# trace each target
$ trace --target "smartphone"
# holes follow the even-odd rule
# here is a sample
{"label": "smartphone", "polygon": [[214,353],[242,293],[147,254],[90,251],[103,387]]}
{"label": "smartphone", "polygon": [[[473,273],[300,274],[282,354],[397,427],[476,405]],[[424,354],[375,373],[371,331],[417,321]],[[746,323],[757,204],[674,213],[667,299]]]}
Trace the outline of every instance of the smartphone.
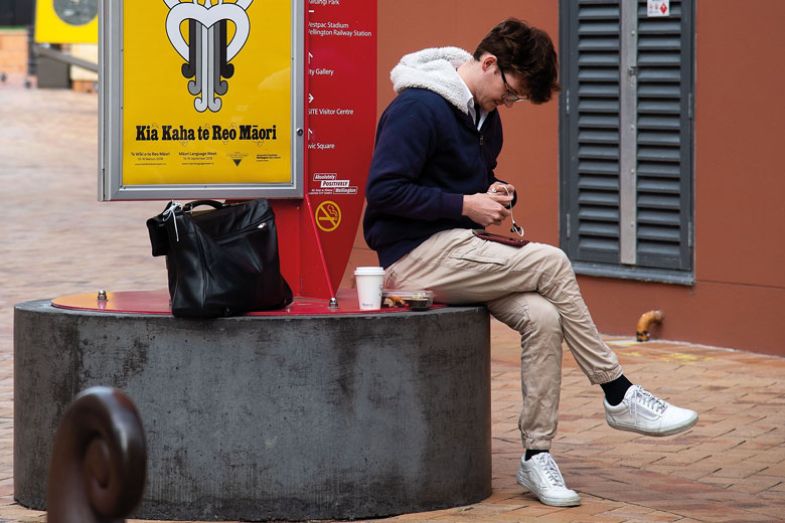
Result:
{"label": "smartphone", "polygon": [[473,230],[473,234],[477,237],[484,240],[500,243],[518,248],[525,246],[530,241],[519,238],[515,238],[493,233],[483,230]]}

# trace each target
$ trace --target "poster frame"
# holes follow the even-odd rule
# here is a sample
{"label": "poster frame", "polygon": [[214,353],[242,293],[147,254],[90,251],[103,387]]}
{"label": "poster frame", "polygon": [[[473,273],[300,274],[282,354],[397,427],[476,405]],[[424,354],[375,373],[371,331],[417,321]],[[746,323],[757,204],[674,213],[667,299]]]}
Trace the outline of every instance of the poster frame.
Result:
{"label": "poster frame", "polygon": [[282,198],[302,198],[304,190],[304,110],[305,102],[304,91],[305,73],[304,52],[305,43],[304,10],[304,0],[291,0],[292,18],[291,121],[290,181],[283,183],[228,184],[179,184],[123,185],[123,129],[124,69],[123,50],[125,29],[123,17],[125,0],[100,0],[99,6],[99,136],[98,197],[99,201],[128,200],[212,199]]}

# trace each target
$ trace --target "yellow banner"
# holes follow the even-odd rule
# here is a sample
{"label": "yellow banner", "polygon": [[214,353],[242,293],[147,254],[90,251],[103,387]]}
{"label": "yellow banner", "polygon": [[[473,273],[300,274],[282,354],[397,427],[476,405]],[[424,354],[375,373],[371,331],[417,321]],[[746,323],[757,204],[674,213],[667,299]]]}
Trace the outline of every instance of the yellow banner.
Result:
{"label": "yellow banner", "polygon": [[292,182],[291,156],[292,134],[292,0],[193,0],[126,0],[124,4],[123,163],[123,186],[171,184],[180,185],[252,184],[288,184]]}
{"label": "yellow banner", "polygon": [[38,0],[36,6],[35,29],[35,42],[42,43],[75,44],[80,43],[97,44],[98,38],[98,0],[77,1],[71,0]]}

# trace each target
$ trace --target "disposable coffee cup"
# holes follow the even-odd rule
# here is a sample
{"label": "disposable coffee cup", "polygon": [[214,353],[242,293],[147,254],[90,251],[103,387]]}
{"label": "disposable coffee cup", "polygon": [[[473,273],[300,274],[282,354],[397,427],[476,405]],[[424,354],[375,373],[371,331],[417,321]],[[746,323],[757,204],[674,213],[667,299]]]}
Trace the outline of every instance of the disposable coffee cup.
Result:
{"label": "disposable coffee cup", "polygon": [[355,276],[359,307],[362,310],[376,310],[381,308],[383,283],[384,277],[384,269],[381,267],[357,267],[354,273]]}

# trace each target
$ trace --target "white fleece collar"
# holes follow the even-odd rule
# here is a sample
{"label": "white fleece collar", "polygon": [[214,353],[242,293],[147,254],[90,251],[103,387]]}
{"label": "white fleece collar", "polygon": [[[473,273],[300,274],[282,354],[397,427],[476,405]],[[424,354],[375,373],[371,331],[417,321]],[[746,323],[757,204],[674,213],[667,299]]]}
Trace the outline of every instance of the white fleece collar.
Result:
{"label": "white fleece collar", "polygon": [[467,93],[471,97],[471,92],[456,71],[458,67],[472,58],[471,54],[464,50],[456,47],[443,47],[426,49],[405,55],[391,71],[391,78],[396,93],[408,88],[423,88],[439,94],[465,114],[469,114],[469,107],[471,98],[466,99]]}

